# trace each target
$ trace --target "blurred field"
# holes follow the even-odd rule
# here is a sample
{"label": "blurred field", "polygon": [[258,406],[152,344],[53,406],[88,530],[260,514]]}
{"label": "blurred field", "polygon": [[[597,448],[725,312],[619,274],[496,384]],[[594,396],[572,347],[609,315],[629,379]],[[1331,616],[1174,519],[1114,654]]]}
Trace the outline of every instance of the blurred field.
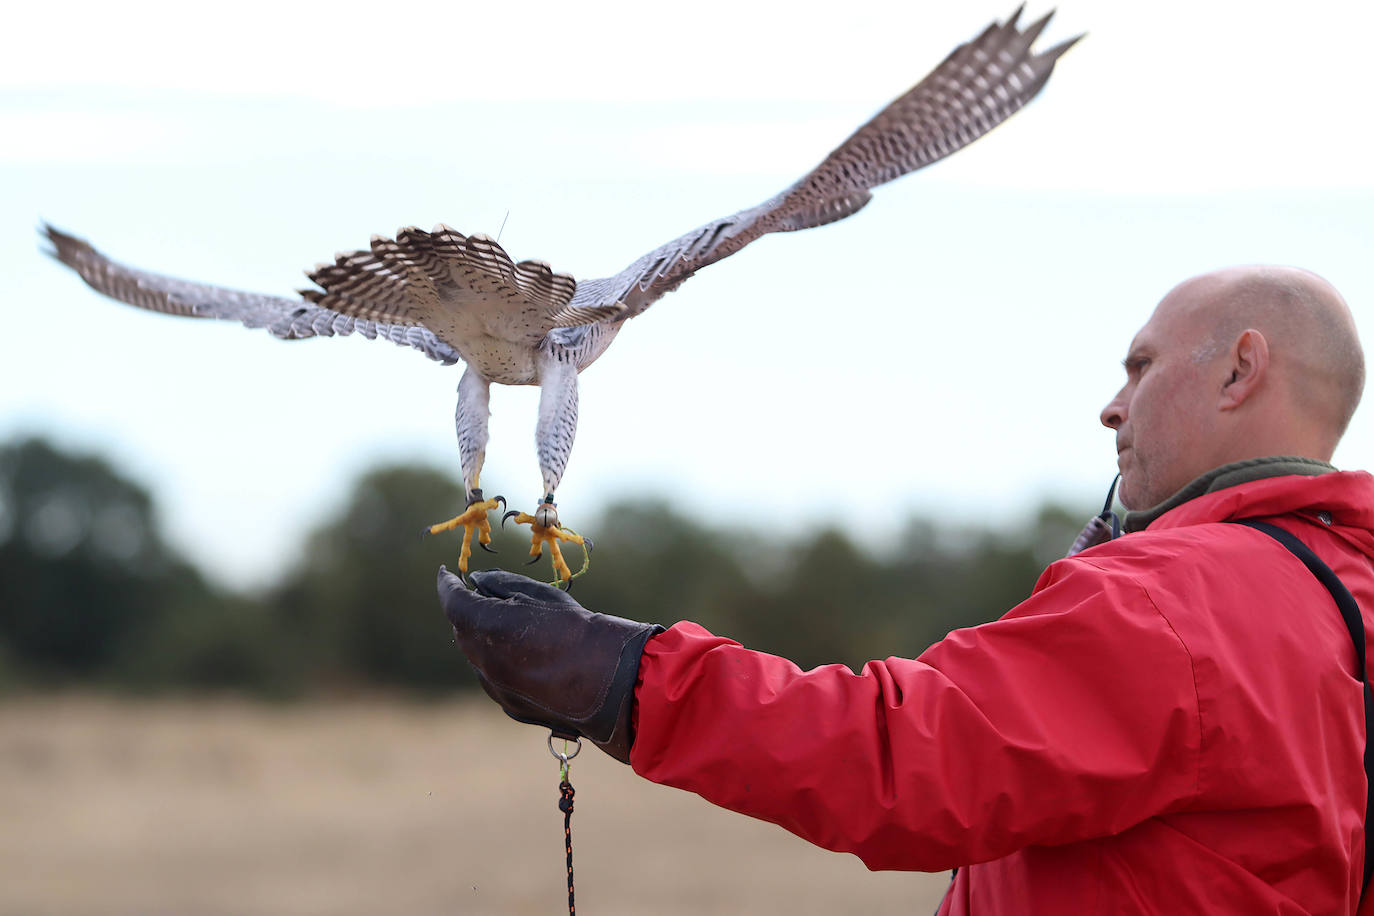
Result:
{"label": "blurred field", "polygon": [[[544,746],[546,732],[512,723],[482,699],[421,705],[378,701],[272,706],[234,700],[115,700],[78,696],[19,700],[0,704],[0,914],[219,916],[223,914],[553,914],[566,911],[561,816],[557,809],[557,763]],[[573,826],[579,912],[593,914],[932,912],[948,880],[946,875],[871,874],[854,858],[821,851],[774,827],[714,808],[693,795],[651,785],[589,746],[572,767],[577,795]]]}

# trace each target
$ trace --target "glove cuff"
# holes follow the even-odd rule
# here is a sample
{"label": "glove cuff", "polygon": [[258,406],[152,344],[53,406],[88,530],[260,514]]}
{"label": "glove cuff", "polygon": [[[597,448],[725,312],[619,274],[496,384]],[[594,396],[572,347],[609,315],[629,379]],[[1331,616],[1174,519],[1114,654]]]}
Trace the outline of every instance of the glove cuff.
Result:
{"label": "glove cuff", "polygon": [[633,720],[634,690],[638,681],[638,672],[644,648],[648,640],[664,631],[664,627],[651,623],[626,643],[622,650],[618,666],[608,693],[605,711],[614,713],[613,717],[607,716],[612,722],[609,737],[602,741],[595,733],[587,735],[601,748],[620,762],[628,764],[634,739]]}

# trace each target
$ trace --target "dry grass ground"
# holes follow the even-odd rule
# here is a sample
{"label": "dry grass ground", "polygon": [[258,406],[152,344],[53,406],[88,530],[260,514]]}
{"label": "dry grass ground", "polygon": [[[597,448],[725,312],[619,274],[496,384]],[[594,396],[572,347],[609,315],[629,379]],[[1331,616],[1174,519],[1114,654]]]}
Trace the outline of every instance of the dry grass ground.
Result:
{"label": "dry grass ground", "polygon": [[[544,745],[546,732],[509,722],[483,700],[420,705],[374,701],[275,707],[231,700],[122,701],[85,697],[56,697],[0,703],[0,915],[139,916],[418,914],[557,914],[565,904],[561,815],[557,810],[557,764]],[[649,784],[590,747],[572,768],[577,795],[573,825],[580,911],[598,916],[621,914],[932,912],[946,883],[946,875],[870,874],[855,858],[819,851],[775,827],[711,807],[695,796]]]}

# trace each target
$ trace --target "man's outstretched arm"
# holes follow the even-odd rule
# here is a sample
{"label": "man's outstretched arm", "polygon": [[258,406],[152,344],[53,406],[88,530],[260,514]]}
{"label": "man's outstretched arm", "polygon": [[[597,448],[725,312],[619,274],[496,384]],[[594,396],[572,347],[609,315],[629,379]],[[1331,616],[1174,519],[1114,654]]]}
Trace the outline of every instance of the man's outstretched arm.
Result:
{"label": "man's outstretched arm", "polygon": [[[716,804],[781,825],[819,846],[857,854],[873,869],[935,870],[992,859],[1029,845],[1067,842],[1115,833],[1187,799],[1197,790],[1199,725],[1190,659],[1176,636],[1137,586],[1127,580],[1104,583],[1096,571],[1079,564],[1063,564],[1037,595],[997,623],[953,633],[919,658],[870,662],[859,675],[838,664],[803,672],[786,659],[752,651],[686,623],[661,633],[585,611],[563,593],[537,612],[561,619],[538,638],[513,618],[504,647],[481,635],[463,635],[464,615],[449,611],[465,650],[474,643],[516,670],[526,663],[528,637],[562,659],[560,664],[594,672],[578,677],[589,683],[625,683],[620,653],[561,645],[559,632],[587,627],[644,637],[632,707],[608,691],[603,707],[632,715],[615,733],[631,739],[629,761],[647,779],[696,792]],[[544,708],[561,703],[562,686],[526,670],[520,704],[539,694]],[[496,692],[484,685],[515,717],[551,725]],[[528,600],[519,594],[504,600],[508,611]],[[461,609],[473,600],[455,596]]]}

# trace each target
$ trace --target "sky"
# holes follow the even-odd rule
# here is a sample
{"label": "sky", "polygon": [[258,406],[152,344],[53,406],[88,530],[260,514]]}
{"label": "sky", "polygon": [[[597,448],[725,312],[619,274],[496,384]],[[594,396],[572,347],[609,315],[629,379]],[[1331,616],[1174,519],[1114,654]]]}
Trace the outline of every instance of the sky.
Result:
{"label": "sky", "polygon": [[[383,12],[376,5],[249,2],[214,8],[139,0],[115,5],[80,1],[12,10],[0,81],[0,442],[37,433],[71,449],[98,452],[153,490],[172,541],[224,585],[261,587],[290,566],[303,535],[338,509],[356,475],[380,462],[420,462],[459,474],[452,418],[459,372],[384,342],[344,339],[282,342],[235,325],[155,316],[105,300],[41,253],[35,228],[45,220],[138,267],[231,287],[285,295],[307,283],[301,271],[407,224],[493,234],[516,259],[538,258],[581,279],[608,275],[689,228],[759,202],[787,186],[955,47],[1013,10],[1011,2],[792,4],[704,1],[682,8],[647,3],[411,3]],[[912,512],[959,524],[1013,522],[1047,498],[1089,505],[1115,474],[1113,438],[1096,417],[1123,380],[1120,358],[1160,297],[1185,277],[1233,263],[1302,265],[1329,278],[1351,303],[1364,340],[1374,339],[1374,133],[1365,86],[1371,7],[1321,0],[1304,4],[1080,1],[1061,5],[1039,47],[1085,32],[1032,105],[956,156],[881,188],[863,213],[829,227],[765,239],[705,270],[633,321],[583,378],[578,440],[557,498],[572,528],[618,497],[664,493],[681,510],[715,525],[772,526],[782,538],[820,524],[843,524],[889,549]],[[496,389],[484,485],[527,510],[541,494],[533,444],[537,389]],[[1374,408],[1365,407],[1335,457],[1341,467],[1364,467],[1374,444]],[[436,505],[434,522],[462,508]]]}

